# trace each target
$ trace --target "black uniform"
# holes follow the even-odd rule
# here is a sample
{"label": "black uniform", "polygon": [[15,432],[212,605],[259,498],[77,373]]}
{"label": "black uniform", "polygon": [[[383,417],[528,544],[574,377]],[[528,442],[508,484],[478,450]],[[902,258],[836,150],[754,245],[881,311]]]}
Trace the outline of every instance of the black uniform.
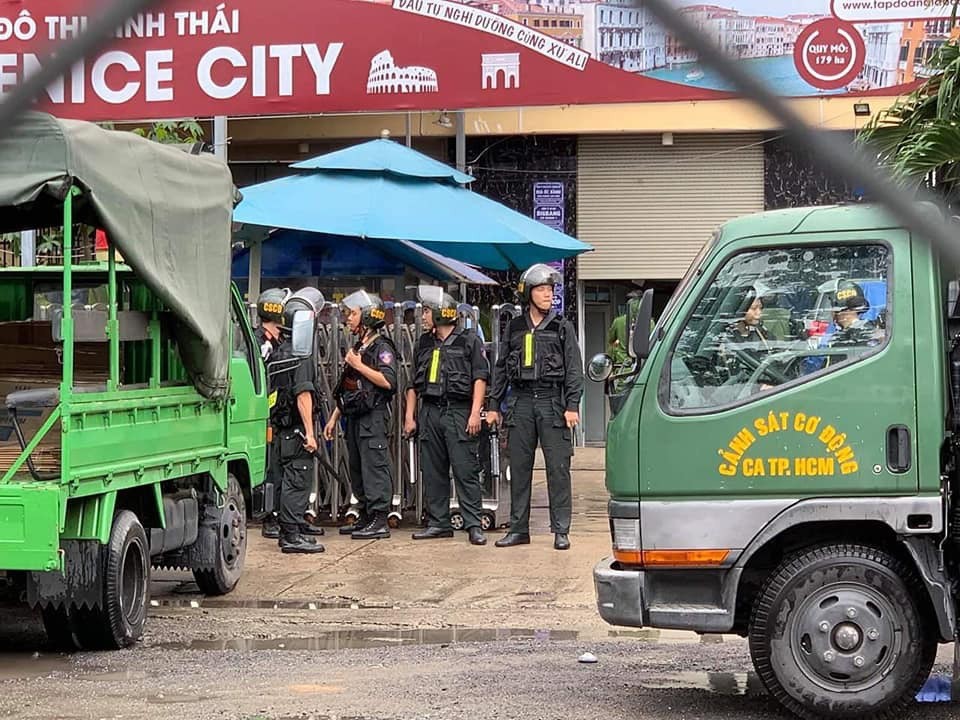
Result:
{"label": "black uniform", "polygon": [[393,486],[388,454],[387,430],[389,403],[395,393],[397,385],[397,353],[391,341],[377,334],[365,348],[358,348],[363,364],[381,372],[391,386],[390,390],[380,388],[361,376],[359,372],[349,366],[345,367],[335,391],[336,400],[346,420],[346,437],[349,460],[351,489],[358,502],[362,518],[380,512],[389,513],[393,491]]}
{"label": "black uniform", "polygon": [[[279,470],[279,445],[278,440],[279,434],[275,432],[272,441],[267,449],[266,482],[273,486],[273,502],[271,512],[267,522],[272,523],[275,530],[280,506],[281,484],[281,476]],[[263,326],[259,325],[254,331],[254,334],[258,349],[265,362],[268,362],[277,348],[278,344],[268,336]],[[272,395],[274,388],[270,387],[270,393],[271,411],[276,398]]]}
{"label": "black uniform", "polygon": [[[281,534],[289,539],[300,534],[300,527],[309,502],[311,482],[312,457],[304,446],[304,437],[307,433],[298,408],[297,396],[307,391],[314,396],[314,410],[317,406],[316,399],[315,370],[312,362],[305,358],[293,368],[274,376],[271,392],[276,392],[276,398],[271,409],[270,421],[274,429],[274,448],[277,459],[277,469],[281,483],[279,520],[281,528]],[[283,342],[274,352],[272,359],[280,361],[292,358],[290,342]]]}
{"label": "black uniform", "polygon": [[419,339],[416,350],[416,369],[412,387],[423,402],[418,419],[419,424],[421,469],[426,499],[428,526],[450,530],[450,472],[452,468],[465,529],[480,527],[482,493],[480,480],[479,435],[469,435],[466,429],[472,405],[474,382],[489,378],[489,366],[483,352],[482,344],[474,331],[455,328],[443,342],[434,333],[424,333]]}
{"label": "black uniform", "polygon": [[535,329],[527,310],[521,316],[512,320],[505,330],[496,369],[489,408],[498,412],[510,386],[512,390],[502,422],[509,430],[511,482],[511,533],[528,534],[533,464],[538,440],[545,455],[551,530],[557,534],[568,534],[571,518],[571,486],[570,463],[572,452],[572,436],[564,418],[565,410],[578,411],[583,388],[582,360],[573,324],[551,311]]}

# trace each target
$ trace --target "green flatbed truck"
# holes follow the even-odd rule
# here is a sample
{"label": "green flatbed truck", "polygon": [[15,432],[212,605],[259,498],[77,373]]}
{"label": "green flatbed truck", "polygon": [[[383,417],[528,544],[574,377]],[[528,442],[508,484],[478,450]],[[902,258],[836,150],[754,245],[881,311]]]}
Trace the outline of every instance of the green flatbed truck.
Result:
{"label": "green flatbed truck", "polygon": [[[148,609],[151,566],[190,569],[205,594],[227,594],[237,583],[245,562],[247,509],[264,476],[268,406],[265,371],[242,300],[229,279],[231,217],[235,192],[227,166],[215,158],[82,123],[31,112],[0,140],[0,231],[62,227],[62,258],[58,266],[8,268],[0,271],[0,382],[5,417],[0,421],[0,587],[40,609],[51,641],[65,648],[120,648],[141,637]],[[107,262],[83,264],[74,257],[76,229],[82,226],[105,229],[110,244]]]}
{"label": "green flatbed truck", "polygon": [[[800,717],[897,717],[927,680],[939,644],[956,641],[960,570],[960,309],[956,267],[877,207],[857,205],[766,212],[729,221],[706,243],[651,333],[634,331],[631,348],[637,361],[627,377],[622,405],[607,429],[606,472],[613,553],[594,568],[599,613],[609,624],[739,634],[747,637],[756,672],[771,696]],[[603,355],[591,359],[588,375],[614,388],[611,361]],[[642,300],[634,328],[648,328],[653,297],[648,292]]]}

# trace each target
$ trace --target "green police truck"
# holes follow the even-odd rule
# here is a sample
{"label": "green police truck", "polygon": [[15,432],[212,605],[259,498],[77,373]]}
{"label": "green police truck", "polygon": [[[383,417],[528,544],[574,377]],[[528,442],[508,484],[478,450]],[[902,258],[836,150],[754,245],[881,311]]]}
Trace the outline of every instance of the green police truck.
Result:
{"label": "green police truck", "polygon": [[[928,678],[939,644],[956,640],[960,566],[960,307],[956,267],[877,207],[853,205],[772,211],[729,221],[706,243],[675,292],[652,333],[635,331],[631,342],[636,364],[627,375],[622,406],[607,428],[606,471],[613,553],[593,570],[599,613],[610,624],[745,635],[758,676],[772,696],[800,717],[896,717]],[[611,359],[601,355],[590,360],[589,376],[614,388]],[[642,300],[634,328],[648,328],[653,297],[650,290]]]}
{"label": "green police truck", "polygon": [[[235,192],[227,166],[210,155],[154,143],[133,135],[31,112],[0,138],[0,233],[30,228],[57,228],[57,244],[46,266],[0,269],[0,394],[4,397],[0,426],[0,590],[41,609],[50,640],[66,648],[119,648],[141,637],[148,608],[151,567],[189,568],[205,594],[229,593],[243,572],[248,506],[264,475],[267,407],[266,374],[240,297],[229,281],[231,218]],[[110,243],[106,262],[80,262],[76,233],[82,228],[103,228]]]}

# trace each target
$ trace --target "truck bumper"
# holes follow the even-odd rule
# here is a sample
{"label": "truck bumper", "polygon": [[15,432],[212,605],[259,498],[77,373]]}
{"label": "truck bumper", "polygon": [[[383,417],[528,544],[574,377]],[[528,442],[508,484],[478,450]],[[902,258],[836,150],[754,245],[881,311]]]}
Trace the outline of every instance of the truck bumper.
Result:
{"label": "truck bumper", "polygon": [[610,556],[600,561],[594,568],[594,579],[599,614],[608,624],[632,627],[644,627],[646,611],[643,600],[643,573],[639,571],[630,571],[620,570],[615,567],[615,560]]}
{"label": "truck bumper", "polygon": [[60,517],[60,489],[58,485],[38,483],[12,483],[0,485],[0,570],[55,571],[63,569],[59,539]]}

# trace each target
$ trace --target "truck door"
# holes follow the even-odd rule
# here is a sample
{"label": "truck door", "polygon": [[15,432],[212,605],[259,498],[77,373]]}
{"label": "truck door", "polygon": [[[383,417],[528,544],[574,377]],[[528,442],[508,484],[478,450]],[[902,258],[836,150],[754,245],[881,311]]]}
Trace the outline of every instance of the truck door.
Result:
{"label": "truck door", "polygon": [[640,485],[644,549],[743,547],[756,531],[784,507],[802,497],[914,494],[918,487],[915,453],[914,331],[909,235],[887,230],[864,233],[816,233],[733,243],[713,260],[689,298],[683,304],[652,366],[641,418]]}
{"label": "truck door", "polygon": [[234,292],[231,308],[232,327],[230,412],[228,437],[230,446],[235,450],[248,449],[251,453],[251,458],[260,456],[266,443],[267,414],[265,369],[238,295]]}

